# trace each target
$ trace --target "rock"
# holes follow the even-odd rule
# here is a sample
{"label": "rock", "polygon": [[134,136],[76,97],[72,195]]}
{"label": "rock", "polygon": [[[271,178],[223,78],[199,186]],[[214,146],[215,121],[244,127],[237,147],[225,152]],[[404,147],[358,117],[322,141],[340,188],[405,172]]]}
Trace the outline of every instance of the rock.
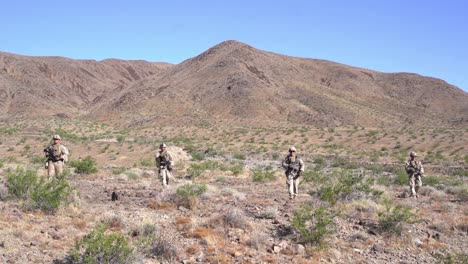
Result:
{"label": "rock", "polygon": [[385,252],[385,248],[382,246],[378,244],[374,244],[372,248],[372,251],[375,252],[379,253],[383,253]]}
{"label": "rock", "polygon": [[273,253],[278,254],[280,253],[281,249],[281,247],[277,245],[273,245],[272,250]]}
{"label": "rock", "polygon": [[422,246],[423,244],[423,243],[420,239],[416,238],[414,240],[413,238],[413,243],[418,246]]}
{"label": "rock", "polygon": [[179,206],[178,209],[178,210],[184,212],[188,212],[189,210],[183,206]]}
{"label": "rock", "polygon": [[296,254],[301,255],[305,255],[305,247],[303,245],[299,244],[298,243],[295,247],[295,250]]}

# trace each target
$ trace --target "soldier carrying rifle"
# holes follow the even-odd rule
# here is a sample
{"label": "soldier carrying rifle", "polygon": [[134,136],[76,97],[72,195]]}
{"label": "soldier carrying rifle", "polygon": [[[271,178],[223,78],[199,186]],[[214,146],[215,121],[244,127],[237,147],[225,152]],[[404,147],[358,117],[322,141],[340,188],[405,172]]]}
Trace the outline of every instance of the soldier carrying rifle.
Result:
{"label": "soldier carrying rifle", "polygon": [[289,149],[289,153],[283,161],[282,166],[285,170],[285,177],[286,175],[290,199],[294,199],[298,193],[299,177],[303,175],[304,169],[304,163],[302,159],[297,155],[296,149],[293,145]]}

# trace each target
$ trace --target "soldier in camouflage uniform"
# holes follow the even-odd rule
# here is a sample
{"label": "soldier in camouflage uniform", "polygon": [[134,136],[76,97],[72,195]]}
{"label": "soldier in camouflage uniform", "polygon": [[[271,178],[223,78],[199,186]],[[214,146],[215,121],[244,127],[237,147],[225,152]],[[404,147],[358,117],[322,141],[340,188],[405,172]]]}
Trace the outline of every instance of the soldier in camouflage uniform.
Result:
{"label": "soldier in camouflage uniform", "polygon": [[289,149],[289,153],[283,161],[282,166],[285,170],[285,174],[287,179],[287,183],[290,197],[290,199],[294,199],[298,193],[299,177],[303,174],[304,170],[304,163],[302,159],[298,155],[297,157],[296,148],[292,145]]}
{"label": "soldier in camouflage uniform", "polygon": [[418,192],[420,187],[422,186],[422,177],[424,173],[424,169],[421,162],[422,161],[416,160],[417,155],[415,152],[411,152],[410,155],[410,160],[406,162],[405,166],[405,170],[407,173],[409,177],[409,182],[411,194],[412,198],[413,197],[419,198]]}
{"label": "soldier in camouflage uniform", "polygon": [[55,176],[61,175],[63,171],[63,164],[68,161],[68,157],[69,153],[68,149],[61,143],[61,138],[59,135],[55,135],[52,137],[53,143],[44,149],[44,153],[47,159],[46,166],[48,170],[48,180],[50,180]]}
{"label": "soldier in camouflage uniform", "polygon": [[158,167],[159,177],[161,178],[163,186],[165,187],[169,184],[169,180],[172,176],[171,174],[173,163],[172,157],[171,153],[167,151],[167,147],[166,144],[162,143],[161,145],[160,143],[160,151],[157,152],[155,158],[157,169]]}

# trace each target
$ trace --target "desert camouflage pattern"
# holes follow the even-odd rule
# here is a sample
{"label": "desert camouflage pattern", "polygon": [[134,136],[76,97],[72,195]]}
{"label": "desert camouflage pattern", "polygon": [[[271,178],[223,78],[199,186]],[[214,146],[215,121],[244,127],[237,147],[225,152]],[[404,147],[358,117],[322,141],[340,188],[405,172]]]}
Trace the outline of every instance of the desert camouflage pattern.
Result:
{"label": "desert camouflage pattern", "polygon": [[287,179],[287,183],[290,199],[294,199],[297,195],[298,194],[299,178],[304,171],[304,163],[302,159],[298,156],[292,157],[294,156],[287,155],[285,159],[282,162],[282,166],[285,170],[285,174]]}
{"label": "desert camouflage pattern", "polygon": [[47,159],[48,179],[50,180],[55,176],[61,175],[63,172],[63,164],[68,161],[69,152],[67,148],[63,145],[59,143],[57,144],[52,144],[45,148],[44,152],[48,160]]}
{"label": "desert camouflage pattern", "polygon": [[405,167],[405,171],[407,172],[409,179],[409,184],[412,197],[413,196],[418,197],[418,193],[419,189],[422,185],[422,176],[424,173],[424,169],[421,162],[416,160],[410,160],[406,162]]}
{"label": "desert camouflage pattern", "polygon": [[160,151],[156,153],[155,158],[157,169],[158,167],[159,176],[162,181],[163,186],[166,187],[169,183],[169,181],[172,177],[171,170],[173,165],[174,165],[171,153],[167,151]]}

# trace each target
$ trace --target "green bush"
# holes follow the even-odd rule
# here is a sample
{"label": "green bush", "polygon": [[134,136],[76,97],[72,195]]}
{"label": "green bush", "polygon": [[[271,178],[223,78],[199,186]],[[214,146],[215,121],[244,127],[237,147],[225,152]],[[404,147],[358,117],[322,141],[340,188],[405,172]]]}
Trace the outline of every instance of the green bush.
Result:
{"label": "green bush", "polygon": [[273,171],[269,170],[256,169],[252,171],[253,173],[252,175],[254,183],[255,182],[260,182],[271,181],[275,179],[275,176]]}
{"label": "green bush", "polygon": [[54,212],[60,205],[68,203],[68,198],[73,190],[70,186],[67,180],[63,177],[55,177],[50,181],[46,181],[42,176],[38,183],[33,189],[31,193],[31,199],[32,201],[31,206],[34,208],[40,209],[47,212]]}
{"label": "green bush", "polygon": [[385,211],[379,213],[379,229],[383,232],[392,234],[397,235],[401,235],[402,230],[402,226],[404,223],[408,223],[412,222],[415,218],[415,216],[410,207],[399,205],[393,206],[391,199],[385,199],[384,202],[385,207]]}
{"label": "green bush", "polygon": [[1,169],[4,165],[4,161],[0,161],[0,167]]}
{"label": "green bush", "polygon": [[207,188],[208,187],[204,184],[186,184],[182,186],[181,185],[178,189],[177,187],[176,193],[179,197],[186,198],[201,196],[202,194],[206,192]]}
{"label": "green bush", "polygon": [[140,160],[139,164],[144,167],[150,167],[155,166],[155,161],[151,158],[144,158]]}
{"label": "green bush", "polygon": [[447,193],[454,195],[461,201],[464,202],[468,201],[468,185],[465,185],[461,186],[456,186],[452,187],[447,190]]}
{"label": "green bush", "polygon": [[455,254],[447,253],[443,254],[439,253],[437,253],[434,255],[437,264],[464,264],[468,263],[468,254],[466,253],[461,253]]}
{"label": "green bush", "polygon": [[112,174],[114,175],[118,175],[124,173],[127,169],[124,167],[116,167],[112,168]]}
{"label": "green bush", "polygon": [[8,170],[7,173],[7,181],[8,193],[16,198],[23,199],[28,198],[31,192],[35,187],[38,183],[37,171],[33,170],[26,170],[20,167],[18,167],[15,172]]}
{"label": "green bush", "polygon": [[233,156],[234,159],[240,160],[244,160],[246,159],[246,155],[243,153],[234,153]]}
{"label": "green bush", "polygon": [[336,213],[327,208],[323,207],[314,208],[308,205],[304,205],[296,211],[291,224],[301,235],[305,242],[312,245],[316,246],[320,249],[326,248],[327,244],[326,240],[329,236],[334,233],[335,229],[335,224],[333,219]]}
{"label": "green bush", "polygon": [[97,166],[97,163],[95,159],[90,156],[88,156],[83,159],[84,160],[78,161],[80,160],[75,160],[70,162],[70,166],[74,167],[75,168],[75,172],[79,174],[87,174],[96,173],[98,170],[96,164]]}
{"label": "green bush", "polygon": [[100,224],[92,232],[76,243],[71,253],[71,258],[73,263],[84,263],[88,264],[107,263],[109,264],[114,263],[132,263],[135,259],[134,251],[130,245],[127,238],[121,234],[117,233],[106,233],[108,228],[105,224]]}
{"label": "green bush", "polygon": [[186,206],[191,209],[193,209],[197,206],[199,202],[199,198],[202,194],[206,192],[207,188],[208,187],[204,184],[186,184],[182,186],[181,186],[176,190],[177,198],[176,203],[180,204],[181,205]]}
{"label": "green bush", "polygon": [[204,161],[206,162],[198,163],[193,163],[187,171],[191,178],[192,179],[194,179],[200,177],[203,173],[203,172],[207,170],[211,170],[220,169],[220,167],[221,167],[219,163],[215,161]]}
{"label": "green bush", "polygon": [[363,174],[359,173],[354,173],[346,171],[339,176],[335,174],[330,176],[336,178],[331,179],[320,187],[318,193],[321,200],[329,203],[333,206],[340,200],[350,200],[364,196],[371,195],[379,196],[382,193],[372,188],[373,180],[372,178],[366,178]]}
{"label": "green bush", "polygon": [[396,176],[394,180],[394,184],[404,186],[404,185],[408,185],[409,180],[408,176],[406,172],[403,168],[399,168],[393,171],[393,172],[395,175]]}
{"label": "green bush", "polygon": [[30,208],[40,209],[46,212],[54,212],[60,206],[68,203],[68,198],[73,190],[63,175],[59,177],[53,177],[51,181],[47,181],[45,178],[37,176],[37,171],[31,170],[24,170],[23,168],[19,168],[14,172],[9,171],[7,174],[7,185],[9,194],[15,197],[26,201]]}

